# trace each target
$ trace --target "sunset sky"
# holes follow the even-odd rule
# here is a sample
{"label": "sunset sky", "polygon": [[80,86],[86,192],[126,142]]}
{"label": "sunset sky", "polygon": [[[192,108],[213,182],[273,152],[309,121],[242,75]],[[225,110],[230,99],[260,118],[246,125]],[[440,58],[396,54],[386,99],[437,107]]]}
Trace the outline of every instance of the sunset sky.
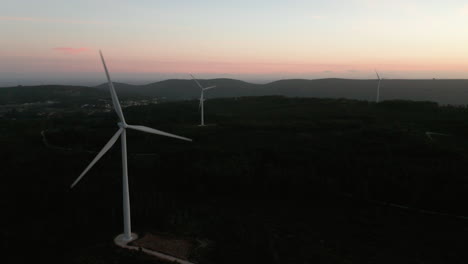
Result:
{"label": "sunset sky", "polygon": [[2,1],[0,13],[0,86],[23,84],[58,83],[94,85],[106,81],[98,55],[99,48],[103,51],[114,81],[141,83],[170,78],[188,78],[189,71],[201,78],[227,77],[259,82],[289,78],[375,78],[374,68],[378,69],[384,78],[468,78],[468,0],[429,1],[417,0],[316,0],[238,0],[234,1],[212,0],[186,1],[132,0],[41,0]]}

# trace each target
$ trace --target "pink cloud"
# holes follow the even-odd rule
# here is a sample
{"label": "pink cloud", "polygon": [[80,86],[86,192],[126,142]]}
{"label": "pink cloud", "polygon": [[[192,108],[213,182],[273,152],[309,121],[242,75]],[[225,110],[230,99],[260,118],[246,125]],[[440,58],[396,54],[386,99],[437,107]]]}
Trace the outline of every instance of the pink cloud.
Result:
{"label": "pink cloud", "polygon": [[46,18],[30,17],[26,17],[6,16],[0,16],[0,21],[14,21],[35,22],[39,22],[58,23],[79,24],[107,24],[104,22],[97,21],[79,20],[70,19],[52,18]]}
{"label": "pink cloud", "polygon": [[89,49],[84,47],[79,48],[65,47],[55,47],[57,48],[53,48],[53,50],[65,53],[66,54],[78,54],[84,52],[89,51]]}

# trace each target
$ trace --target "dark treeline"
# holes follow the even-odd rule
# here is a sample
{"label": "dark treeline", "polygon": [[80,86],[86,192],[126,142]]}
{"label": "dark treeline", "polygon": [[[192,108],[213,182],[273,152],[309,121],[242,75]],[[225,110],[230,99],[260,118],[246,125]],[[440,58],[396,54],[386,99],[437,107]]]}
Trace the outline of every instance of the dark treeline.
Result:
{"label": "dark treeline", "polygon": [[[144,125],[192,138],[194,142],[190,143],[132,131],[128,131],[130,185],[133,227],[136,232],[165,232],[191,238],[209,241],[208,247],[194,251],[192,258],[202,263],[450,263],[465,263],[468,257],[465,247],[468,241],[467,221],[452,216],[428,214],[374,203],[378,201],[447,214],[467,216],[468,186],[468,170],[466,166],[468,150],[468,109],[464,107],[440,106],[432,102],[386,101],[378,104],[361,101],[338,99],[289,98],[273,96],[214,99],[206,102],[206,122],[213,125],[199,128],[198,101],[185,101],[144,106],[129,107],[124,110],[128,123]],[[1,161],[0,174],[4,181],[1,203],[8,216],[2,219],[2,250],[12,263],[37,257],[65,259],[69,263],[158,263],[145,255],[119,250],[111,241],[122,230],[120,144],[116,144],[72,191],[68,187],[87,165],[117,129],[115,113],[99,113],[88,115],[77,112],[46,118],[23,115],[14,119],[5,118],[0,122]],[[68,150],[46,147],[40,132],[44,131],[48,143]],[[426,137],[426,130],[451,135]],[[31,250],[31,255],[23,254],[23,247]]]}

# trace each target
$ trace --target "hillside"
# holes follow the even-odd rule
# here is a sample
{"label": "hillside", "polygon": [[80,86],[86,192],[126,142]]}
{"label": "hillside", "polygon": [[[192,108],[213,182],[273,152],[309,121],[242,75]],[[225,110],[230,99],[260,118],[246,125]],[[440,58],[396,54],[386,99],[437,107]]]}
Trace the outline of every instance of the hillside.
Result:
{"label": "hillside", "polygon": [[[128,123],[145,125],[194,139],[192,143],[128,130],[128,154],[133,231],[141,233],[152,231],[179,235],[205,241],[210,245],[207,250],[190,257],[202,263],[315,263],[338,264],[361,263],[467,263],[468,221],[452,215],[467,216],[468,182],[466,160],[468,156],[468,112],[466,107],[439,106],[432,102],[387,101],[378,104],[354,100],[338,99],[290,98],[277,96],[212,99],[206,105],[206,122],[212,126],[199,127],[198,100],[131,106],[123,109]],[[95,112],[84,115],[79,111],[45,118],[30,116],[0,119],[1,160],[8,165],[0,167],[6,187],[0,199],[6,215],[0,235],[1,248],[7,263],[16,263],[55,259],[62,263],[159,263],[139,254],[122,251],[113,246],[112,239],[122,231],[120,144],[114,146],[72,191],[68,187],[117,129],[115,112]],[[425,131],[433,131],[451,135],[427,137]],[[19,245],[31,246],[27,255]],[[49,144],[44,144],[42,130]]]}
{"label": "hillside", "polygon": [[[217,85],[217,88],[206,93],[206,98],[278,95],[292,97],[342,98],[375,101],[377,80],[324,79],[314,80],[297,79],[281,80],[266,84],[254,84],[231,79],[211,79],[209,80],[200,80],[201,84],[205,86]],[[389,80],[383,79],[381,89],[381,100],[392,100],[397,99],[421,101],[432,101],[443,104],[465,105],[468,101],[468,80]],[[124,94],[134,94],[157,97],[163,97],[168,100],[184,100],[198,98],[199,94],[198,86],[191,80],[167,80],[160,82],[139,86],[123,84],[115,84],[116,88]],[[106,88],[106,83],[97,87]]]}
{"label": "hillside", "polygon": [[[193,80],[172,79],[138,86],[119,83],[113,83],[119,93],[125,95],[136,94],[145,96],[165,98],[167,100],[187,100],[197,98],[200,96],[199,88]],[[233,79],[212,79],[210,80],[200,80],[200,83],[204,86],[216,85],[218,87],[206,94],[208,98],[231,97],[259,95],[267,94],[265,92],[259,89],[261,86]],[[96,87],[103,89],[107,89],[108,87],[107,82]]]}
{"label": "hillside", "polygon": [[95,89],[90,87],[76,86],[52,85],[42,85],[40,86],[23,86],[0,88],[0,104],[19,104],[39,102],[50,101],[56,101],[73,103],[79,101],[95,101],[96,99],[108,97],[108,93],[104,91]]}
{"label": "hillside", "polygon": [[[232,79],[208,79],[210,80],[199,80],[202,85],[207,86],[216,85],[217,89],[212,89],[205,94],[205,98],[223,98],[249,96],[258,96],[279,95],[291,97],[342,98],[375,101],[377,81],[373,80],[327,79],[311,80],[297,79],[281,80],[266,84],[254,84]],[[441,104],[464,105],[468,102],[468,80],[387,80],[383,79],[381,89],[381,101],[394,99],[421,101],[432,101]],[[107,92],[108,84],[104,83],[93,88],[89,87],[49,85],[43,86],[17,87],[0,88],[0,104],[23,103],[31,103],[40,100],[51,100],[75,102],[79,99],[83,104],[97,98],[109,99]],[[173,79],[142,85],[133,85],[117,82],[113,83],[121,99],[136,98],[157,98],[161,101],[191,100],[199,97],[200,90],[192,80]]]}

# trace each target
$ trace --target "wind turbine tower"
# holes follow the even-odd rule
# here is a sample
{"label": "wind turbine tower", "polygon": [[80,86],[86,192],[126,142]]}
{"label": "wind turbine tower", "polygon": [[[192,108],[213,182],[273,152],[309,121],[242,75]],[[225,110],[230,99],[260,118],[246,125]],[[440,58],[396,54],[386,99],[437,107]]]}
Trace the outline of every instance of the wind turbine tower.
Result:
{"label": "wind turbine tower", "polygon": [[124,232],[119,236],[124,241],[128,242],[136,238],[134,234],[132,236],[131,229],[130,202],[129,193],[127,162],[127,154],[126,131],[127,129],[131,129],[153,134],[189,141],[193,141],[187,138],[168,133],[145,126],[133,125],[127,124],[125,119],[116,93],[101,51],[100,50],[100,55],[107,78],[112,101],[115,110],[119,119],[118,125],[119,129],[96,156],[76,180],[72,184],[70,188],[74,187],[92,167],[117,141],[120,136],[121,141],[122,161],[122,169],[123,177],[122,181],[123,185],[123,218]]}
{"label": "wind turbine tower", "polygon": [[204,100],[205,102],[204,95],[204,91],[207,90],[217,87],[215,86],[203,87],[195,78],[191,73],[190,75],[192,78],[200,88],[201,90],[200,101],[199,106],[201,110],[201,122],[200,126],[205,126],[204,119]]}
{"label": "wind turbine tower", "polygon": [[378,79],[378,85],[377,90],[376,103],[379,103],[380,97],[380,92],[381,80],[382,80],[379,75],[377,71],[375,71]]}

